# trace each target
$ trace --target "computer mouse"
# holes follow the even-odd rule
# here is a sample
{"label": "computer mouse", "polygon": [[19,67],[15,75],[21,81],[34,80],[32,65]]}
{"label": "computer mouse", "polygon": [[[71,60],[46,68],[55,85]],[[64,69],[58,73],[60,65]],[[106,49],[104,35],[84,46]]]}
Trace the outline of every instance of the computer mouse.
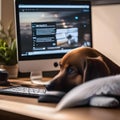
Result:
{"label": "computer mouse", "polygon": [[44,102],[57,103],[60,101],[65,94],[65,92],[59,91],[46,91],[46,93],[39,96],[38,101],[39,102]]}

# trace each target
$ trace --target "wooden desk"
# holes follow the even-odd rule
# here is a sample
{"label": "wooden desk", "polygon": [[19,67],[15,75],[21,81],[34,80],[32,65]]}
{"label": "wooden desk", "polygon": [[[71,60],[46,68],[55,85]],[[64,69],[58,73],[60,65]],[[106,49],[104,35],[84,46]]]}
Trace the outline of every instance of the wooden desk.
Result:
{"label": "wooden desk", "polygon": [[[99,108],[89,107],[82,107],[65,109],[59,112],[56,112],[55,110],[56,104],[44,103],[38,103],[37,99],[36,98],[20,97],[14,96],[0,95],[0,120],[16,120],[14,119],[21,120],[39,120],[37,119],[46,120],[120,120],[120,108],[108,109]],[[29,80],[25,79],[19,79],[15,80],[11,80],[13,84],[14,83],[19,84],[22,82],[22,84],[26,84],[26,85],[30,84]]]}

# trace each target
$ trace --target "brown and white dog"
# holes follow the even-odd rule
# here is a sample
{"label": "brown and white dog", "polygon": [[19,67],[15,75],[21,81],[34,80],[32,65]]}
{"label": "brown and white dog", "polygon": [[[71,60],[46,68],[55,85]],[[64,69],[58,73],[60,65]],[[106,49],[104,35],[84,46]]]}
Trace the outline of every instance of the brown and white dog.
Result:
{"label": "brown and white dog", "polygon": [[120,67],[116,64],[101,53],[98,51],[92,48],[84,47],[80,47],[82,48],[77,48],[71,51],[64,55],[60,62],[60,72],[51,80],[49,85],[47,87],[48,90],[54,90],[67,92],[73,88],[74,87],[87,81],[91,80],[95,78],[107,76],[112,75],[120,74]]}

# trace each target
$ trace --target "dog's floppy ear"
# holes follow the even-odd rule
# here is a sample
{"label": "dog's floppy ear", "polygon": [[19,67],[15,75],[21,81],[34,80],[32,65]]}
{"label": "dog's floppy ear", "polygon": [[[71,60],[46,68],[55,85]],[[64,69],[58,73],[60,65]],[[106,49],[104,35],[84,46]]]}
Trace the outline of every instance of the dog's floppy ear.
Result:
{"label": "dog's floppy ear", "polygon": [[106,76],[110,74],[110,71],[108,67],[104,61],[103,60],[101,56],[100,56],[96,58],[87,58],[84,60],[83,73],[83,82],[85,82],[92,79],[100,77],[102,77]]}

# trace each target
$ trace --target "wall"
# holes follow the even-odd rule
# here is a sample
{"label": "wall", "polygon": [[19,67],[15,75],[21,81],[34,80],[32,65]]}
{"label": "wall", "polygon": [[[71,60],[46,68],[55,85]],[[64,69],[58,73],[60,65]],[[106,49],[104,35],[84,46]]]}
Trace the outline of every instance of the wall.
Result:
{"label": "wall", "polygon": [[[92,14],[93,36],[93,47],[97,49],[103,53],[107,56],[111,58],[113,61],[120,65],[120,52],[119,54],[120,48],[120,16],[119,11],[120,13],[120,4],[117,5],[95,6],[92,7]],[[6,26],[10,21],[14,21],[13,6],[13,0],[2,0],[2,20]]]}
{"label": "wall", "polygon": [[112,5],[102,6],[93,6],[92,9],[92,18],[93,22],[92,20],[93,26],[93,44],[94,48],[98,49],[100,51],[105,54],[105,55],[109,57],[118,64],[120,65],[120,34],[120,4],[116,5]]}
{"label": "wall", "polygon": [[0,22],[1,20],[1,0],[0,1]]}
{"label": "wall", "polygon": [[2,22],[5,26],[9,26],[7,25],[11,23],[9,22],[13,22],[14,24],[14,6],[13,1],[15,0],[1,0],[2,10],[1,16]]}

